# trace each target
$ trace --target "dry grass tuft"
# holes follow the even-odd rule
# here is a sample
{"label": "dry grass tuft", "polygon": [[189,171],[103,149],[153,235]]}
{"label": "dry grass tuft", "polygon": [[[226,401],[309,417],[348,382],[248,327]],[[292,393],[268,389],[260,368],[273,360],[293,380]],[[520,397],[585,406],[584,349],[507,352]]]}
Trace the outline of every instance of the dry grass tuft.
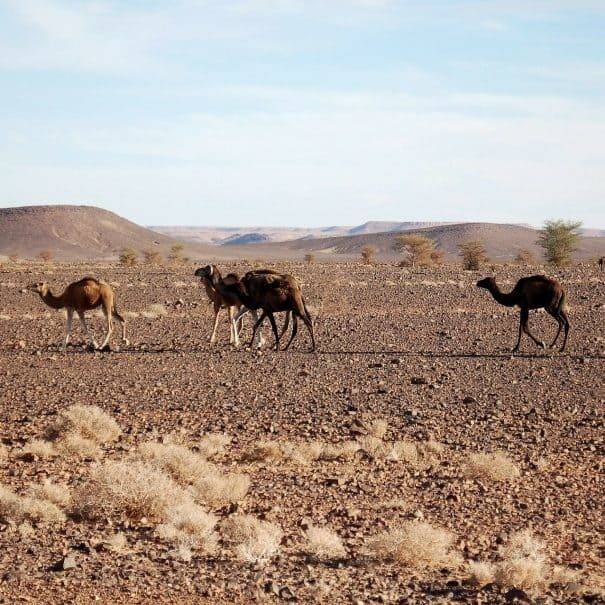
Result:
{"label": "dry grass tuft", "polygon": [[354,458],[356,454],[360,449],[360,444],[356,441],[345,441],[337,444],[325,444],[322,450],[320,457],[321,460],[329,461],[338,460],[348,460]]}
{"label": "dry grass tuft", "polygon": [[193,488],[196,499],[200,500],[212,507],[219,507],[238,502],[244,499],[250,487],[250,479],[247,475],[238,473],[232,473],[224,475],[218,473],[214,474],[209,474],[194,483]]}
{"label": "dry grass tuft", "polygon": [[383,459],[387,457],[389,453],[389,448],[387,444],[379,438],[372,435],[366,435],[361,437],[357,440],[359,449],[368,455],[371,459]]}
{"label": "dry grass tuft", "polygon": [[0,443],[0,462],[2,462],[8,459],[8,449],[4,444]]}
{"label": "dry grass tuft", "polygon": [[520,473],[518,467],[503,454],[499,453],[488,454],[484,453],[477,453],[469,456],[463,473],[469,478],[482,479],[487,478],[496,481],[504,481],[519,477]]}
{"label": "dry grass tuft", "polygon": [[376,419],[369,424],[368,430],[368,434],[378,439],[384,439],[385,436],[388,430],[388,422],[383,419]]}
{"label": "dry grass tuft", "polygon": [[46,438],[53,440],[60,439],[69,434],[76,434],[97,444],[109,443],[117,440],[121,433],[121,429],[113,418],[97,406],[88,406],[74,405],[60,412],[58,421],[47,429]]}
{"label": "dry grass tuft", "polygon": [[224,453],[226,448],[231,442],[231,437],[222,433],[211,433],[204,435],[198,444],[198,447],[200,454],[207,458],[211,458]]}
{"label": "dry grass tuft", "polygon": [[157,317],[164,316],[168,315],[168,312],[166,308],[163,304],[152,304],[146,309],[140,313],[141,316],[148,319],[156,319]]}
{"label": "dry grass tuft", "polygon": [[306,550],[311,554],[319,559],[326,560],[341,559],[346,557],[346,551],[340,538],[334,531],[324,527],[310,526],[306,532],[307,543]]}
{"label": "dry grass tuft", "polygon": [[77,512],[86,518],[96,518],[105,514],[121,515],[136,520],[145,517],[164,520],[168,510],[191,499],[188,493],[180,487],[167,475],[153,465],[138,461],[110,461],[92,469],[89,480],[79,491],[74,499],[77,503]]}
{"label": "dry grass tuft", "polygon": [[451,550],[455,538],[452,533],[444,529],[434,527],[424,522],[409,521],[394,529],[375,536],[368,545],[369,552],[378,558],[396,561],[409,567],[422,568],[453,567],[458,566],[461,562],[461,555]]}
{"label": "dry grass tuft", "polygon": [[190,484],[210,476],[219,474],[217,467],[211,463],[201,454],[193,452],[186,447],[173,443],[166,443],[148,442],[140,445],[138,449],[138,455],[145,461],[150,463],[171,475],[175,481],[184,484]]}
{"label": "dry grass tuft", "polygon": [[41,484],[31,485],[29,489],[29,494],[33,497],[40,500],[45,500],[63,508],[67,507],[71,502],[71,494],[69,488],[63,485],[53,483],[47,479]]}
{"label": "dry grass tuft", "polygon": [[217,517],[205,511],[199,506],[191,502],[186,502],[169,510],[167,516],[167,523],[158,526],[157,531],[160,538],[177,544],[181,546],[201,548],[206,552],[214,552],[217,546],[218,538],[214,530],[217,522]]}
{"label": "dry grass tuft", "polygon": [[248,451],[243,454],[242,460],[246,462],[274,462],[282,460],[284,457],[284,453],[279,443],[275,441],[266,441],[259,441]]}
{"label": "dry grass tuft", "polygon": [[530,530],[523,530],[513,535],[507,544],[500,549],[501,560],[495,563],[474,562],[470,564],[471,580],[476,584],[480,586],[490,583],[495,583],[505,587],[513,587],[531,591],[542,590],[553,584],[565,585],[579,582],[580,574],[568,568],[550,565],[544,544],[533,536]]}
{"label": "dry grass tuft", "polygon": [[20,524],[26,522],[32,522],[35,524],[54,524],[63,523],[66,519],[65,515],[56,505],[49,501],[45,500],[41,500],[28,496],[20,496],[7,487],[0,484],[0,519],[13,523]]}
{"label": "dry grass tuft", "polygon": [[469,563],[470,579],[473,584],[478,587],[482,587],[495,582],[496,568],[494,564],[489,562],[471,561]]}
{"label": "dry grass tuft", "polygon": [[250,515],[230,516],[222,525],[223,533],[227,540],[235,544],[235,553],[240,560],[251,563],[265,563],[278,553],[283,533],[279,527],[269,522],[262,521]]}
{"label": "dry grass tuft", "polygon": [[72,455],[84,458],[99,459],[102,455],[102,450],[94,440],[86,438],[76,432],[65,434],[60,440],[56,441],[56,449],[63,454]]}
{"label": "dry grass tuft", "polygon": [[19,453],[19,457],[24,458],[35,457],[33,458],[48,459],[59,455],[53,444],[47,441],[36,439],[25,444],[25,445]]}
{"label": "dry grass tuft", "polygon": [[106,539],[103,543],[104,547],[108,550],[117,554],[128,552],[128,543],[125,535],[121,532],[117,532]]}
{"label": "dry grass tuft", "polygon": [[418,468],[427,468],[438,463],[440,456],[445,449],[443,445],[435,441],[431,440],[416,443],[406,440],[403,440],[394,442],[386,458],[393,461],[404,462]]}

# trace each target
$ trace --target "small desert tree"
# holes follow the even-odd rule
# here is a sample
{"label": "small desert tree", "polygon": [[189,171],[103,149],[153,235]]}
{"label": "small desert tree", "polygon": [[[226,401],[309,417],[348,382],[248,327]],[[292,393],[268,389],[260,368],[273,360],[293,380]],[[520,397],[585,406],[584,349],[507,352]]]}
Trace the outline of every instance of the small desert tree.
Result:
{"label": "small desert tree", "polygon": [[138,260],[138,255],[136,251],[130,248],[124,248],[120,253],[119,257],[119,261],[122,265],[127,266],[133,266],[137,264]]}
{"label": "small desert tree", "polygon": [[374,256],[376,252],[376,248],[369,245],[367,245],[362,248],[361,253],[361,258],[363,263],[367,265],[372,264]]}
{"label": "small desert tree", "polygon": [[8,257],[11,262],[14,263],[18,262],[19,258],[19,255],[15,253],[11,253]]}
{"label": "small desert tree", "polygon": [[467,270],[478,270],[488,259],[483,242],[479,240],[463,241],[459,246],[460,255],[462,258],[463,268]]}
{"label": "small desert tree", "polygon": [[431,260],[433,264],[442,264],[444,261],[445,254],[443,250],[439,249],[435,249],[431,254]]}
{"label": "small desert tree", "polygon": [[520,249],[515,257],[515,262],[520,265],[530,265],[535,264],[535,259],[534,254],[530,251],[526,249]]}
{"label": "small desert tree", "polygon": [[174,244],[171,248],[168,256],[168,260],[172,263],[179,263],[184,262],[183,252],[184,248],[184,244]]}
{"label": "small desert tree", "polygon": [[537,243],[543,248],[545,258],[547,262],[556,266],[562,266],[570,263],[572,254],[576,248],[580,235],[578,230],[582,222],[578,222],[559,220],[546,221],[539,235]]}
{"label": "small desert tree", "polygon": [[413,234],[400,235],[396,238],[394,246],[396,250],[405,254],[407,263],[412,267],[419,266],[429,266],[433,264],[433,260],[432,256],[436,251],[436,243],[431,239],[421,235]]}
{"label": "small desert tree", "polygon": [[43,250],[38,254],[38,258],[44,262],[49,262],[53,257],[53,253],[49,250]]}
{"label": "small desert tree", "polygon": [[312,253],[308,253],[304,255],[304,259],[307,264],[310,264],[314,262],[315,258],[315,257]]}
{"label": "small desert tree", "polygon": [[158,251],[148,250],[144,250],[143,255],[145,263],[150,264],[159,264],[161,261],[161,256]]}

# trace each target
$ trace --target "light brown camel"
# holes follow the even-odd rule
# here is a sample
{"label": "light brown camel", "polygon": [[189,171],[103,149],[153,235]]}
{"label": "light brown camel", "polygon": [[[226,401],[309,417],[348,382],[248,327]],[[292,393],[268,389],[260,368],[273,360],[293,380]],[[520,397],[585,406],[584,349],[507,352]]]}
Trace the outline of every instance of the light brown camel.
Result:
{"label": "light brown camel", "polygon": [[502,293],[493,277],[484,278],[476,283],[477,287],[486,288],[497,302],[508,307],[519,306],[521,311],[519,333],[517,343],[512,352],[518,352],[523,331],[539,346],[546,348],[545,343],[535,338],[530,332],[528,326],[529,310],[543,308],[556,319],[559,325],[557,333],[550,347],[555,345],[563,328],[564,330],[564,340],[560,350],[565,350],[570,326],[566,312],[565,293],[564,289],[556,280],[540,275],[536,275],[520,279],[510,293]]}
{"label": "light brown camel", "polygon": [[255,272],[249,272],[238,282],[226,285],[225,289],[238,298],[245,307],[252,310],[261,309],[262,313],[254,327],[251,345],[254,340],[255,334],[265,317],[269,318],[275,339],[275,351],[280,350],[279,343],[287,327],[279,335],[273,314],[277,312],[291,312],[293,321],[293,330],[289,341],[284,350],[288,349],[297,333],[299,316],[303,321],[309,331],[312,344],[311,351],[315,351],[315,341],[312,320],[305,303],[299,283],[296,278],[288,274],[279,274],[269,271],[259,271]]}
{"label": "light brown camel", "polygon": [[[71,332],[73,315],[74,311],[78,314],[88,338],[92,349],[109,350],[109,342],[113,329],[112,319],[116,318],[122,325],[122,340],[125,345],[129,344],[126,335],[126,326],[124,318],[117,311],[114,293],[110,285],[103,281],[90,277],[85,277],[79,281],[69,284],[60,296],[52,295],[49,284],[45,282],[41,282],[28,286],[28,290],[38,293],[45,304],[54,309],[66,309],[67,315],[66,332],[63,349],[65,350],[69,341]],[[85,318],[85,312],[99,307],[101,306],[107,322],[107,332],[101,347],[98,346],[93,334],[89,330]]]}

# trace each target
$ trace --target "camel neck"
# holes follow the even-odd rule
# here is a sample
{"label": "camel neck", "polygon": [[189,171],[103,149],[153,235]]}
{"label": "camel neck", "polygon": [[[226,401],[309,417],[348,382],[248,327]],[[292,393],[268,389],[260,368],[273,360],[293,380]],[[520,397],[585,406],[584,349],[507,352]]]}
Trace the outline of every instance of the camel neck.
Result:
{"label": "camel neck", "polygon": [[64,302],[62,296],[54,296],[50,290],[46,294],[40,295],[45,304],[50,307],[56,309],[60,309],[64,307]]}
{"label": "camel neck", "polygon": [[490,288],[490,292],[495,300],[499,303],[505,306],[515,306],[516,302],[510,293],[505,293],[501,291],[497,284],[495,284]]}

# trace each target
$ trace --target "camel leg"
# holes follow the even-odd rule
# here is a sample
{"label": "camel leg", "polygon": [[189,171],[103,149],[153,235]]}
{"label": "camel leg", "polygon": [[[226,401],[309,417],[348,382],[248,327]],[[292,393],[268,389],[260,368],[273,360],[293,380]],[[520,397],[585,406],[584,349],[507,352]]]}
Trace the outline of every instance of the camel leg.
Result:
{"label": "camel leg", "polygon": [[275,351],[279,351],[280,350],[279,341],[279,335],[277,327],[274,316],[272,312],[269,312],[268,315],[274,335],[275,341]]}
{"label": "camel leg", "polygon": [[282,337],[283,338],[289,327],[290,321],[290,319],[292,315],[292,311],[287,311],[285,317],[284,323],[280,335],[280,341]]}
{"label": "camel leg", "polygon": [[110,350],[109,343],[111,335],[113,331],[112,313],[104,307],[104,312],[106,319],[106,323],[107,327],[106,334],[105,338],[100,348],[102,350]]}
{"label": "camel leg", "polygon": [[[262,333],[262,328],[254,338],[253,344],[255,348],[260,349],[265,344],[265,340]],[[258,310],[249,310],[250,314],[251,314],[255,325],[259,318]]]}
{"label": "camel leg", "polygon": [[297,315],[294,314],[292,318],[293,323],[292,332],[291,336],[284,350],[288,350],[297,333],[298,327],[298,320]]}
{"label": "camel leg", "polygon": [[93,335],[90,331],[86,323],[85,319],[84,312],[78,311],[78,315],[88,338],[91,346],[94,349],[98,349],[98,345]]}
{"label": "camel leg", "polygon": [[561,310],[563,311],[560,311],[560,316],[562,319],[564,323],[564,338],[563,343],[560,349],[561,352],[565,350],[568,338],[569,331],[570,329],[570,325],[569,320],[565,311]]}
{"label": "camel leg", "polygon": [[214,309],[215,315],[213,329],[210,340],[210,344],[215,344],[217,339],[217,331],[220,311],[221,309],[215,305]]}
{"label": "camel leg", "polygon": [[310,352],[314,352],[316,348],[316,344],[315,342],[313,325],[311,320],[306,314],[301,316],[301,318],[305,324],[309,332],[311,339],[312,345],[310,351]]}
{"label": "camel leg", "polygon": [[522,310],[521,314],[522,316],[522,324],[523,330],[534,342],[538,346],[544,349],[546,346],[544,342],[539,340],[532,335],[530,331],[528,326],[529,312],[528,310]]}
{"label": "camel leg", "polygon": [[240,343],[238,331],[238,327],[237,323],[234,318],[235,314],[235,307],[229,307],[229,312],[231,328],[232,335],[233,339],[233,343],[236,348],[239,347]]}
{"label": "camel leg", "polygon": [[264,310],[263,311],[260,317],[256,322],[254,325],[252,336],[251,340],[248,347],[252,348],[254,344],[256,333],[258,329],[264,320],[267,314]]}
{"label": "camel leg", "polygon": [[[514,353],[518,352],[519,351],[523,330],[524,312],[522,309],[521,311],[520,320],[518,334],[518,339],[516,344],[512,351]],[[526,314],[528,312],[526,311],[525,311]]]}
{"label": "camel leg", "polygon": [[114,303],[113,311],[112,309],[112,314],[115,319],[120,322],[121,327],[122,331],[122,341],[125,346],[128,346],[130,343],[126,336],[126,322],[124,318],[117,310]]}
{"label": "camel leg", "polygon": [[63,350],[65,352],[70,339],[71,332],[72,328],[73,313],[73,309],[69,308],[67,310],[66,329],[66,333],[64,341]]}
{"label": "camel leg", "polygon": [[554,338],[552,342],[549,346],[549,348],[553,348],[557,341],[561,332],[564,322],[560,316],[558,310],[554,312],[548,311],[551,316],[557,321],[558,325],[558,329]]}

